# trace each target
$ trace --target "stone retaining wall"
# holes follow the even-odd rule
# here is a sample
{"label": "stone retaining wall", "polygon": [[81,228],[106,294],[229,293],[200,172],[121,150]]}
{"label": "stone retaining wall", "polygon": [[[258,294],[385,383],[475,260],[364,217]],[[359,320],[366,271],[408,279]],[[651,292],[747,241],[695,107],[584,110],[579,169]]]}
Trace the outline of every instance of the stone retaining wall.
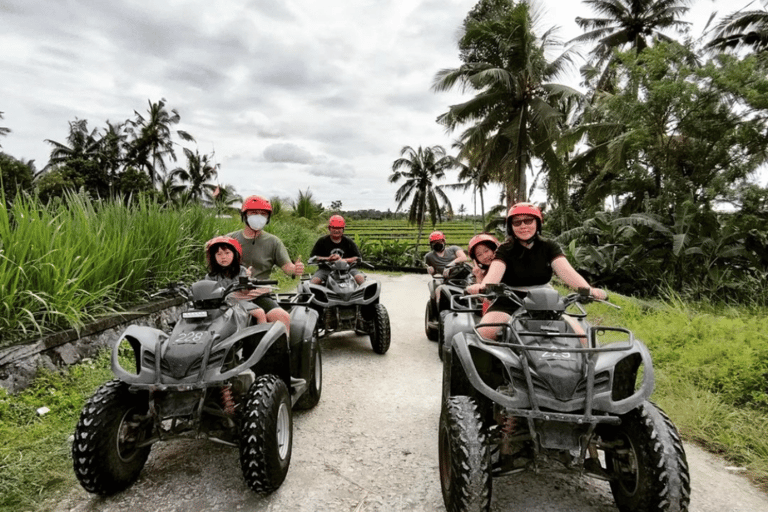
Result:
{"label": "stone retaining wall", "polygon": [[29,386],[40,368],[56,371],[63,367],[75,364],[86,358],[94,357],[102,348],[113,346],[128,324],[146,325],[165,330],[169,329],[168,323],[177,319],[184,300],[177,297],[147,304],[132,311],[104,318],[85,326],[78,331],[73,329],[56,333],[28,343],[23,343],[0,349],[0,385],[10,393],[16,393]]}

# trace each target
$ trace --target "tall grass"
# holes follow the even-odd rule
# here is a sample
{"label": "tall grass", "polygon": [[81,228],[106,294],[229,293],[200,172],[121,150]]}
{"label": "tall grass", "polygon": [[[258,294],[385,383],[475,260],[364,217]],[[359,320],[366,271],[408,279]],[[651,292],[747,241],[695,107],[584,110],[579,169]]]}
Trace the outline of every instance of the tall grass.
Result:
{"label": "tall grass", "polygon": [[[241,229],[240,218],[218,218],[215,211],[195,205],[173,210],[145,199],[126,205],[119,201],[94,201],[85,196],[70,194],[60,201],[45,205],[33,197],[17,196],[11,209],[0,207],[0,347],[29,337],[67,328],[77,328],[96,317],[127,308],[132,304],[145,300],[151,292],[170,281],[189,281],[200,278],[204,273],[203,243],[213,236]],[[307,253],[317,235],[307,226],[293,224],[283,227],[276,221],[268,229],[286,232],[289,251]]]}

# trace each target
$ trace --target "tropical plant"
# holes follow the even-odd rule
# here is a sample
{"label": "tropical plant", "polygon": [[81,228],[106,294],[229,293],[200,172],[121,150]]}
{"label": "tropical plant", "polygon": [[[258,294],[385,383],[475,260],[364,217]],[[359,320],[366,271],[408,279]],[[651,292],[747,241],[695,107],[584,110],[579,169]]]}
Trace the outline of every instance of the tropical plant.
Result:
{"label": "tropical plant", "polygon": [[299,191],[296,200],[292,203],[294,215],[300,218],[305,218],[311,221],[317,221],[322,213],[323,212],[323,208],[321,204],[317,203],[313,200],[313,195],[308,188],[305,192]]}
{"label": "tropical plant", "polygon": [[206,190],[207,197],[207,201],[211,204],[221,213],[232,210],[235,204],[242,202],[243,198],[237,192],[234,186],[217,184],[216,188],[212,191]]}
{"label": "tropical plant", "polygon": [[[6,136],[7,134],[11,132],[11,130],[9,128],[0,126],[0,136]],[[3,119],[3,114],[4,114],[1,110],[0,112],[0,119]],[[2,148],[2,146],[0,143],[0,148]]]}
{"label": "tropical plant", "polygon": [[680,17],[689,10],[686,0],[583,0],[600,17],[594,18],[577,17],[575,21],[581,28],[587,32],[573,39],[571,43],[590,42],[598,42],[591,52],[592,64],[582,70],[589,83],[591,78],[599,77],[595,90],[606,90],[610,76],[610,64],[615,58],[614,51],[631,48],[638,54],[651,44],[652,40],[672,42],[671,38],[664,34],[664,30],[669,29],[681,30],[688,26],[689,22],[681,21]]}
{"label": "tropical plant", "polygon": [[100,147],[100,142],[97,129],[89,130],[87,125],[88,121],[84,119],[76,119],[73,121],[69,122],[69,133],[65,143],[61,143],[50,139],[44,141],[53,146],[48,163],[45,169],[58,165],[66,164],[77,159],[88,161],[90,160],[95,161],[98,156]]}
{"label": "tropical plant", "polygon": [[[135,119],[127,121],[130,132],[136,137],[130,142],[127,157],[130,164],[146,170],[153,184],[157,181],[159,174],[165,174],[166,168],[165,157],[176,162],[176,157],[173,145],[171,129],[172,125],[179,123],[181,118],[176,109],[167,110],[164,98],[155,103],[149,102],[148,118],[146,118],[134,110]],[[176,133],[182,140],[194,142],[194,138],[185,131],[177,130]]]}
{"label": "tropical plant", "polygon": [[189,148],[184,148],[184,152],[187,159],[187,167],[183,168],[179,167],[170,172],[169,177],[178,178],[182,183],[187,183],[185,190],[189,199],[196,202],[199,202],[206,197],[206,193],[210,194],[216,189],[216,185],[208,182],[217,177],[219,164],[212,163],[212,155],[200,155],[196,149],[193,153]]}
{"label": "tropical plant", "polygon": [[452,147],[459,150],[458,154],[454,159],[454,166],[459,169],[458,178],[460,182],[444,186],[448,188],[465,191],[472,187],[472,200],[475,207],[473,214],[477,214],[477,199],[478,195],[480,199],[481,217],[481,226],[485,225],[485,210],[484,197],[483,193],[487,186],[490,178],[489,174],[484,169],[481,151],[473,151],[465,146],[462,142],[455,142]]}
{"label": "tropical plant", "polygon": [[445,150],[441,145],[423,148],[419,146],[416,150],[409,146],[405,146],[400,150],[401,157],[394,161],[392,167],[393,173],[389,177],[389,183],[396,183],[402,179],[404,182],[397,191],[395,198],[397,202],[396,210],[398,211],[410,200],[408,219],[409,223],[418,225],[418,233],[413,264],[415,265],[425,220],[428,214],[433,225],[442,218],[441,209],[442,204],[450,206],[450,201],[442,187],[434,182],[445,178],[445,172],[454,165],[455,161],[452,157],[446,155]]}
{"label": "tropical plant", "polygon": [[[572,62],[571,52],[567,49],[552,61],[547,60],[547,52],[557,45],[551,29],[537,37],[536,26],[540,19],[529,2],[482,0],[467,18],[459,45],[464,62],[459,68],[439,70],[433,82],[434,91],[445,91],[460,85],[462,89],[478,91],[476,96],[463,103],[451,106],[447,112],[438,117],[438,122],[452,131],[463,125],[469,125],[460,137],[466,152],[474,152],[491,179],[505,185],[507,205],[527,198],[526,174],[536,158],[550,173],[553,187],[558,185],[560,161],[553,146],[558,139],[563,116],[561,101],[581,95],[577,90],[551,81],[560,75]],[[485,9],[477,10],[485,4],[495,4]]]}
{"label": "tropical plant", "polygon": [[757,53],[762,53],[768,50],[768,10],[752,10],[746,11],[742,9],[729,14],[715,27],[715,33],[706,47],[713,50],[724,51],[730,50],[735,51],[746,47]]}

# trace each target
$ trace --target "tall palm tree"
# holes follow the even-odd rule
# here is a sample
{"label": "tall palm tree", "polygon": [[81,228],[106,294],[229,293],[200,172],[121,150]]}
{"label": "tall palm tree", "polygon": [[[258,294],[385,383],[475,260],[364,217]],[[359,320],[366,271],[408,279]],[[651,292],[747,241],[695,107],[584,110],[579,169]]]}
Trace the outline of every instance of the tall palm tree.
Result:
{"label": "tall palm tree", "polygon": [[189,149],[183,148],[187,159],[187,168],[178,167],[171,172],[171,176],[178,178],[183,183],[189,183],[185,190],[190,201],[201,201],[206,196],[206,191],[211,193],[216,189],[216,185],[208,182],[217,177],[219,165],[212,163],[210,155],[200,155],[198,151],[193,152]]}
{"label": "tall palm tree", "polygon": [[[0,135],[5,136],[9,133],[12,131],[9,128],[5,127],[0,127]],[[3,119],[3,116],[4,112],[0,111],[0,119]],[[0,148],[2,148],[2,146],[0,143]]]}
{"label": "tall palm tree", "polygon": [[455,162],[454,158],[445,154],[445,150],[442,146],[437,145],[424,148],[420,146],[415,150],[409,146],[405,146],[400,150],[401,157],[394,161],[392,167],[393,172],[388,179],[390,183],[396,183],[402,179],[405,183],[397,190],[395,198],[397,202],[396,211],[400,209],[405,203],[412,199],[409,208],[409,223],[418,225],[418,233],[414,256],[414,265],[416,264],[423,227],[427,214],[429,214],[433,227],[437,221],[442,219],[441,204],[451,207],[450,201],[441,186],[434,183],[445,178],[445,171],[451,168]]}
{"label": "tall palm tree", "polygon": [[577,90],[551,81],[563,73],[572,62],[571,52],[567,49],[550,62],[545,55],[551,47],[558,45],[551,30],[537,37],[534,31],[539,16],[528,2],[521,2],[497,11],[494,15],[466,22],[460,46],[482,48],[458,68],[441,70],[437,73],[433,85],[434,91],[446,91],[458,85],[465,90],[478,91],[475,97],[461,104],[451,106],[448,112],[438,117],[438,121],[452,131],[462,125],[470,125],[459,137],[467,148],[481,153],[486,171],[491,179],[505,185],[507,204],[527,199],[526,172],[532,168],[534,159],[539,160],[546,168],[556,168],[560,163],[554,150],[563,117],[559,105],[563,99],[581,95]]}
{"label": "tall palm tree", "polygon": [[237,192],[234,186],[217,184],[216,188],[212,191],[206,189],[207,202],[217,209],[221,213],[232,210],[235,204],[241,203],[243,199]]}
{"label": "tall palm tree", "polygon": [[475,207],[473,214],[476,215],[477,195],[480,199],[481,217],[481,226],[485,226],[485,218],[484,191],[489,183],[490,177],[484,166],[484,162],[481,151],[474,151],[458,140],[452,147],[459,150],[458,154],[454,159],[454,166],[459,169],[458,178],[460,182],[444,186],[447,188],[466,191],[472,187],[472,200]]}
{"label": "tall palm tree", "polygon": [[[136,118],[128,121],[135,138],[131,143],[128,153],[128,159],[131,164],[146,170],[154,184],[159,174],[165,174],[166,169],[165,156],[169,157],[173,162],[177,161],[173,146],[171,126],[180,122],[180,115],[175,109],[167,110],[165,106],[165,98],[156,103],[149,102],[149,115],[147,119],[134,110]],[[184,141],[194,141],[193,137],[183,130],[176,130],[177,135]]]}
{"label": "tall palm tree", "polygon": [[53,146],[48,163],[45,167],[46,169],[59,164],[63,164],[71,160],[77,159],[88,160],[96,160],[98,156],[101,144],[97,129],[88,130],[87,120],[83,119],[69,122],[69,132],[65,144],[48,139],[44,141]]}
{"label": "tall palm tree", "polygon": [[662,32],[671,29],[682,30],[691,23],[679,20],[689,9],[686,5],[692,0],[582,0],[600,17],[592,18],[577,17],[575,21],[586,33],[573,39],[571,43],[590,42],[597,42],[596,47],[590,52],[593,58],[593,76],[597,76],[603,68],[596,86],[596,90],[605,90],[608,81],[610,64],[613,59],[613,51],[634,48],[638,54],[651,44],[652,39],[670,42],[674,41]]}
{"label": "tall palm tree", "polygon": [[723,51],[728,50],[737,50],[743,48],[750,48],[757,53],[765,52],[768,48],[768,11],[764,10],[737,11],[726,16],[715,28],[715,33],[712,40],[707,44],[707,48]]}

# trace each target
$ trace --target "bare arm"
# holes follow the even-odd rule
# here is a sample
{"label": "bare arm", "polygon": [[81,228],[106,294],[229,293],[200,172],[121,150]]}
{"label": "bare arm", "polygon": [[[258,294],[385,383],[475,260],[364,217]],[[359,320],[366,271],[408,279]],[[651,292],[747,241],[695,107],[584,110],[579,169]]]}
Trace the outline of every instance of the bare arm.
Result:
{"label": "bare arm", "polygon": [[506,264],[500,260],[493,260],[486,274],[481,283],[471,285],[466,289],[468,294],[475,294],[479,293],[484,289],[486,284],[495,284],[500,283],[506,269]]}
{"label": "bare arm", "polygon": [[565,282],[569,286],[574,289],[584,288],[588,288],[591,294],[594,298],[603,300],[607,298],[607,294],[604,290],[596,288],[592,288],[587,282],[571,265],[566,258],[561,256],[556,258],[552,261],[552,267],[557,276]]}

